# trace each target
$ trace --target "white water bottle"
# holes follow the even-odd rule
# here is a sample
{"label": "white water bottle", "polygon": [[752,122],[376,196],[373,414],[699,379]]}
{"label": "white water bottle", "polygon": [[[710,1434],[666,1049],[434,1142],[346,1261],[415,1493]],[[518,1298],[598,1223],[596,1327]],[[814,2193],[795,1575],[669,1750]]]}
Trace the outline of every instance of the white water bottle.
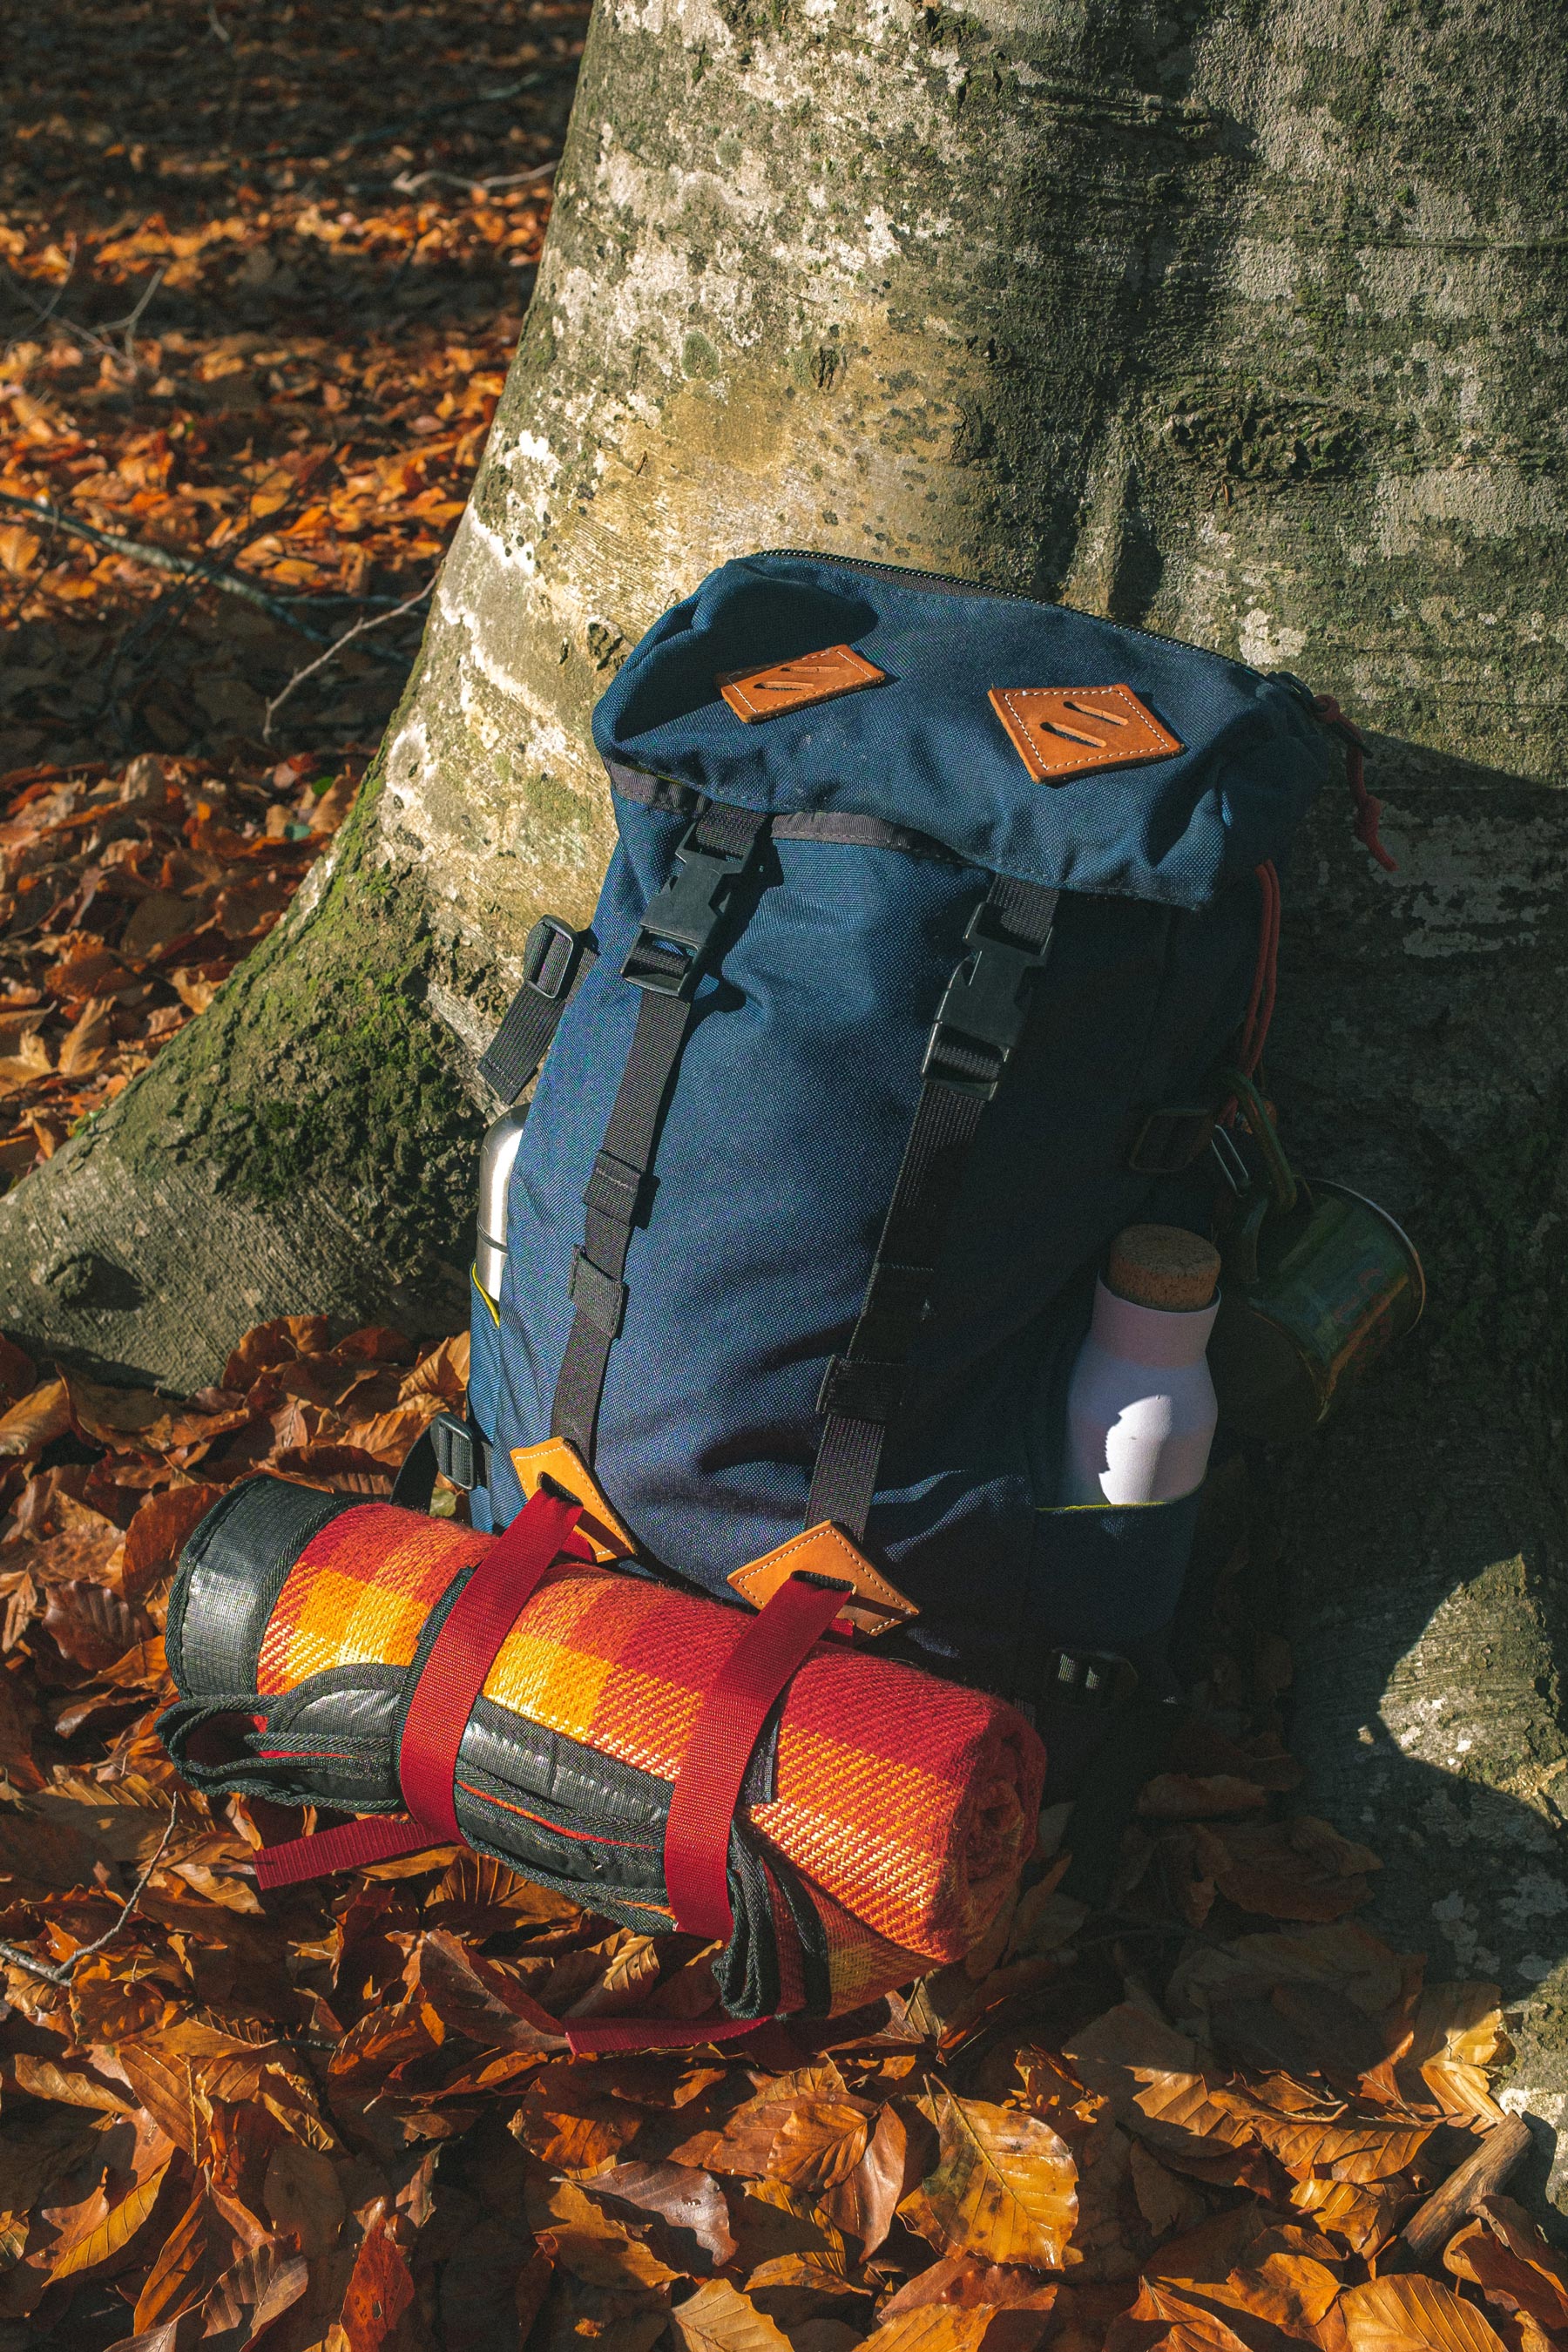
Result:
{"label": "white water bottle", "polygon": [[1205,1351],[1218,1309],[1219,1254],[1205,1241],[1179,1228],[1144,1224],[1125,1229],[1112,1246],[1107,1275],[1097,1282],[1091,1328],[1075,1364],[1068,1389],[1063,1502],[1069,1504],[1135,1504],[1174,1500],[1194,1490],[1204,1479],[1217,1418],[1215,1394]]}

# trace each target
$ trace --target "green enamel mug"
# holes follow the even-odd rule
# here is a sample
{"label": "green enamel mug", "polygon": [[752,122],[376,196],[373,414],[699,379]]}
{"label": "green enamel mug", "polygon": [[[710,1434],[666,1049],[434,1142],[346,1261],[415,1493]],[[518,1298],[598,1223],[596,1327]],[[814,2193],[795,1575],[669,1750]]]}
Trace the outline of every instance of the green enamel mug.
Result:
{"label": "green enamel mug", "polygon": [[1227,1076],[1265,1166],[1263,1181],[1254,1178],[1227,1138],[1217,1149],[1232,1193],[1219,1218],[1223,1298],[1207,1351],[1222,1421],[1243,1436],[1280,1442],[1303,1436],[1323,1424],[1346,1390],[1418,1321],[1425,1303],[1425,1276],[1417,1251],[1397,1223],[1378,1206],[1345,1186],[1316,1179],[1310,1185],[1291,1173],[1266,1107],[1251,1083],[1234,1073]]}

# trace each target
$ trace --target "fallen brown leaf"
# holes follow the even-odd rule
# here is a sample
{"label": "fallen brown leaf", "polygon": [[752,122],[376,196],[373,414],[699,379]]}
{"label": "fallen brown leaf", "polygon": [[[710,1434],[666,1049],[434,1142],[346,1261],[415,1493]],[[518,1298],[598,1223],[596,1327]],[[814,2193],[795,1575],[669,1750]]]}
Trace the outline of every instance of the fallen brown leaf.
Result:
{"label": "fallen brown leaf", "polygon": [[942,2087],[935,2095],[934,2116],[940,2140],[938,2164],[900,2210],[910,2225],[947,2252],[973,2254],[993,2262],[1020,2263],[1042,2270],[1060,2268],[1077,2216],[1076,2167],[1065,2142],[1049,2126],[1026,2115],[978,2101],[960,2099]]}
{"label": "fallen brown leaf", "polygon": [[788,2352],[790,2339],[745,2295],[726,2280],[709,2280],[670,2312],[671,2329],[688,2352]]}
{"label": "fallen brown leaf", "polygon": [[1447,2287],[1415,2275],[1377,2280],[1347,2290],[1340,2307],[1352,2352],[1505,2352],[1502,2339],[1481,2314]]}

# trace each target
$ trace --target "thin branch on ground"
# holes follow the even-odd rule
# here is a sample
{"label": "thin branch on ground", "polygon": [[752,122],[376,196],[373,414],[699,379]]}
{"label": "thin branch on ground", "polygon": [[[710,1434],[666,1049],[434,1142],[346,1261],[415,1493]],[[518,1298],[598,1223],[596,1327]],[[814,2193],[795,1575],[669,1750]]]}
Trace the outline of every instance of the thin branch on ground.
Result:
{"label": "thin branch on ground", "polygon": [[575,58],[557,59],[501,88],[432,103],[409,115],[370,128],[340,143],[332,152],[334,160],[366,146],[381,143],[441,117],[473,107],[509,101],[562,75],[576,75],[581,60]]}
{"label": "thin branch on ground", "polygon": [[274,717],[300,684],[332,662],[353,641],[409,612],[430,593],[435,584],[434,577],[395,609],[357,621],[313,661],[298,670],[268,703],[262,732],[263,740],[270,741]]}
{"label": "thin branch on ground", "polygon": [[[67,275],[47,304],[39,302],[27,281],[12,269],[8,271],[14,284],[39,323],[52,323],[56,331],[75,340],[79,346],[110,360],[117,368],[128,369],[134,379],[143,373],[134,355],[134,330],[163,280],[169,265],[158,268],[134,306],[124,318],[104,323],[101,332],[83,326],[58,310],[74,268],[74,245]],[[122,349],[106,339],[117,334],[123,336]]]}
{"label": "thin branch on ground", "polygon": [[73,1952],[66,1961],[56,1965],[45,1961],[0,1938],[0,1958],[35,1978],[58,1989],[69,1989],[76,1965],[103,1950],[121,1934],[137,1910],[141,1899],[163,1859],[176,1823],[179,1800],[178,1792],[171,1801],[169,1820],[157,1847],[112,1925],[104,1934]]}
{"label": "thin branch on ground", "polygon": [[[272,594],[229,570],[181,551],[133,541],[72,517],[47,501],[0,491],[0,506],[150,568],[183,578],[195,578],[222,593],[245,600],[317,645],[331,646],[333,641],[302,617],[300,607],[315,600],[301,597],[296,604]],[[377,658],[391,662],[396,658],[375,650]],[[341,604],[342,596],[331,596],[321,601]]]}
{"label": "thin branch on ground", "polygon": [[120,332],[125,362],[135,372],[140,372],[140,365],[135,357],[135,331],[143,314],[159,289],[166,274],[166,265],[157,270],[126,319],[113,323],[107,332]]}
{"label": "thin branch on ground", "polygon": [[395,192],[407,194],[415,193],[426,184],[442,184],[468,190],[475,194],[488,194],[539,182],[553,174],[562,158],[555,157],[529,170],[513,174],[477,178],[435,167],[412,174],[403,172],[390,184]]}

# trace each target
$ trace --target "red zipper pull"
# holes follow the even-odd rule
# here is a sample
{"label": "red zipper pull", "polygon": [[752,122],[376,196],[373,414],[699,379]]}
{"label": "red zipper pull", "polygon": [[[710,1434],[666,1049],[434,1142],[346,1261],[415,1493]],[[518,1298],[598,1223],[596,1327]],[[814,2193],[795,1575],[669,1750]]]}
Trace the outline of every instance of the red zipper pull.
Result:
{"label": "red zipper pull", "polygon": [[1353,824],[1353,833],[1384,871],[1398,871],[1396,862],[1382,843],[1379,834],[1382,803],[1367,789],[1364,773],[1364,740],[1358,727],[1344,716],[1336,699],[1327,695],[1313,696],[1314,713],[1328,729],[1340,736],[1345,746],[1346,774],[1356,812]]}

